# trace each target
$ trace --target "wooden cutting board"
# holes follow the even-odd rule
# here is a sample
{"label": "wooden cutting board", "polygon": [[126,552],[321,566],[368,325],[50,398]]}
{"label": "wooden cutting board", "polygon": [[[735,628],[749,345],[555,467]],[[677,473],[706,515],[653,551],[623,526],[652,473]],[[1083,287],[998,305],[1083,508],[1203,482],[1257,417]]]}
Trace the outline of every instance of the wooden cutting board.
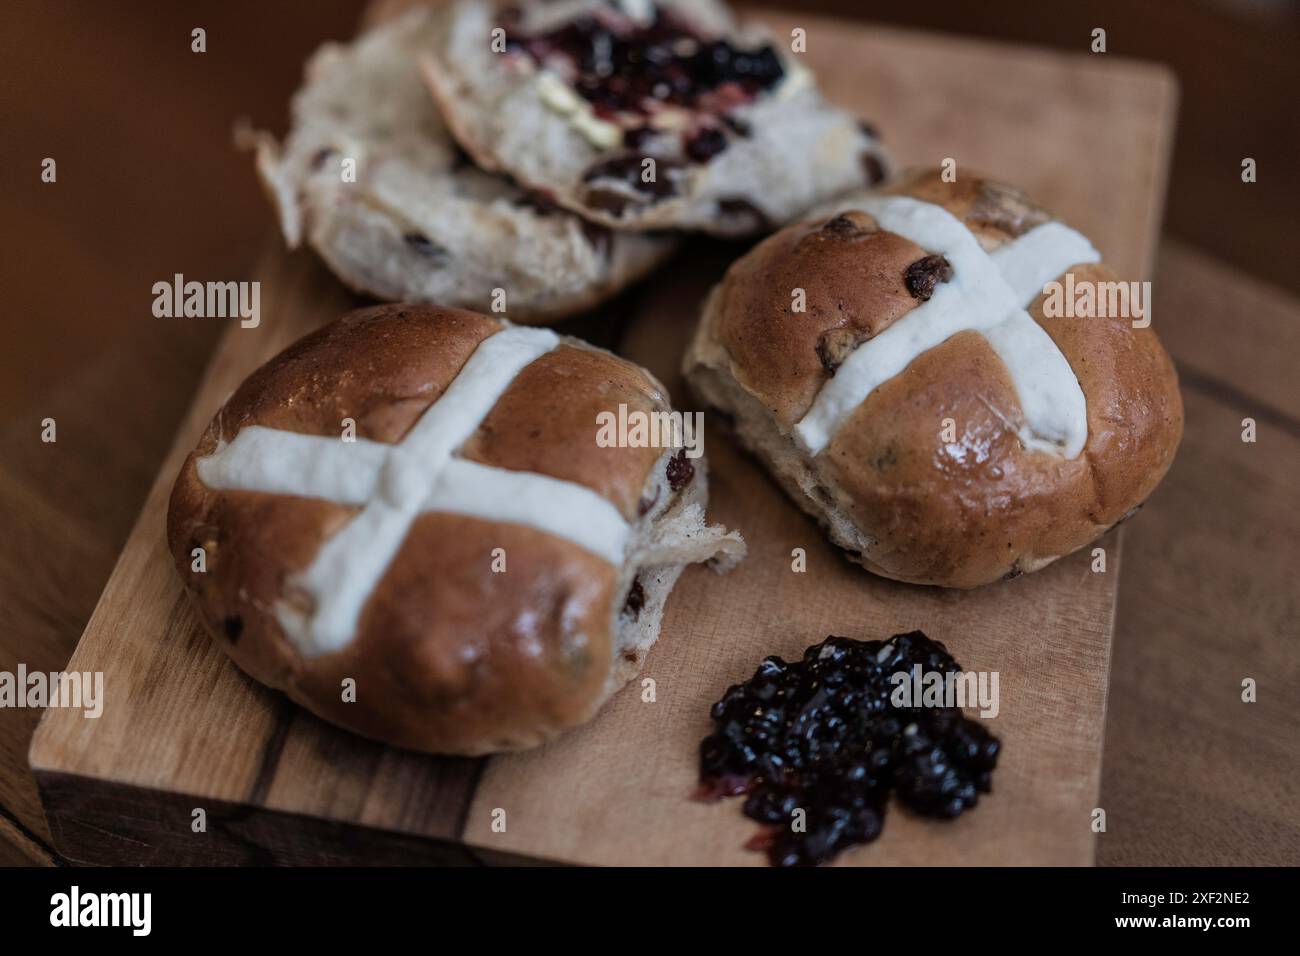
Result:
{"label": "wooden cutting board", "polygon": [[[511,861],[525,859],[610,864],[762,864],[761,855],[741,849],[755,827],[741,816],[739,802],[693,803],[698,740],[709,730],[708,706],[769,653],[792,657],[830,633],[873,639],[918,627],[946,643],[964,667],[1000,673],[1001,713],[990,725],[1005,744],[993,794],[952,824],[921,821],[893,805],[880,841],[843,855],[843,864],[1090,864],[1095,850],[1090,825],[1098,791],[1120,536],[1106,537],[1107,571],[1095,574],[1085,552],[1042,572],[968,594],[913,587],[874,578],[844,560],[718,428],[706,442],[712,473],[712,519],[743,530],[751,546],[748,560],[727,578],[693,567],[681,578],[643,675],[655,680],[655,701],[645,702],[638,682],[614,697],[594,722],[537,751],[479,760],[434,758],[385,748],[332,728],[243,676],[201,631],[164,549],[166,497],[180,463],[217,407],[247,372],[296,338],[355,304],[309,253],[285,254],[277,238],[260,261],[263,324],[255,331],[232,327],[221,344],[68,669],[104,672],[106,702],[99,720],[65,708],[45,713],[29,755],[58,848],[71,859],[98,863]],[[1165,70],[1107,55],[1071,55],[770,13],[764,17],[781,36],[797,25],[808,31],[808,57],[832,99],[875,121],[901,162],[987,170],[1024,187],[1090,236],[1125,278],[1149,277],[1158,230],[1177,92]],[[566,327],[648,365],[689,409],[675,366],[703,293],[742,247],[695,241],[671,266],[603,310]],[[791,571],[791,550],[807,551],[807,572]],[[492,829],[495,810],[505,810],[505,833]],[[206,812],[206,832],[191,827],[198,808]]]}

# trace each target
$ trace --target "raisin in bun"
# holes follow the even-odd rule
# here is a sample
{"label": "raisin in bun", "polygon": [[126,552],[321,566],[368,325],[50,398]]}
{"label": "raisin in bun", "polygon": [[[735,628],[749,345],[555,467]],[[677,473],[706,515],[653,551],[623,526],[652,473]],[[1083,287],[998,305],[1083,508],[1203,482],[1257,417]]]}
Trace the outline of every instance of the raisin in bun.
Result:
{"label": "raisin in bun", "polygon": [[909,582],[967,588],[1033,571],[1091,542],[1142,504],[1169,468],[1182,433],[1182,408],[1174,367],[1151,328],[1134,328],[1131,318],[1048,317],[1044,287],[1070,273],[1077,284],[1116,281],[1088,240],[1009,187],[978,177],[945,184],[934,170],[905,175],[889,188],[829,203],[816,217],[771,236],[735,264],[711,294],[685,362],[685,374],[699,398],[733,417],[739,439],[760,457],[787,492],[851,558],[877,574]]}
{"label": "raisin in bun", "polygon": [[734,236],[771,230],[836,194],[876,182],[885,175],[886,162],[874,134],[850,114],[827,103],[789,45],[754,27],[738,25],[725,5],[714,0],[456,0],[438,14],[441,26],[420,61],[430,88],[455,137],[482,168],[506,173],[591,220],[619,230],[687,229]]}
{"label": "raisin in bun", "polygon": [[[458,310],[396,304],[354,312],[299,341],[252,374],[219,411],[177,477],[170,503],[167,534],[175,563],[207,627],[240,668],[331,722],[387,743],[429,752],[473,754],[529,748],[591,718],[608,697],[636,674],[658,634],[666,597],[687,563],[726,565],[743,555],[743,540],[703,521],[707,492],[704,462],[671,449],[598,446],[597,414],[604,411],[661,412],[670,408],[664,389],[646,370],[579,341]],[[346,680],[355,680],[355,701],[345,699]]]}

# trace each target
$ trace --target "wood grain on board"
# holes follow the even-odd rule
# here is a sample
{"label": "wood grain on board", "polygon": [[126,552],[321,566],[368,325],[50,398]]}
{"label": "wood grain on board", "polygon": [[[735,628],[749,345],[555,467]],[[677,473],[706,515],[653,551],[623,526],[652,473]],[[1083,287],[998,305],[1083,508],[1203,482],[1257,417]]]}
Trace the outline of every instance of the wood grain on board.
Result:
{"label": "wood grain on board", "polygon": [[[167,494],[181,460],[212,413],[247,372],[295,338],[341,313],[354,302],[307,254],[286,255],[274,242],[262,261],[262,327],[228,331],[68,669],[104,672],[108,700],[98,721],[68,710],[47,711],[29,752],[56,844],[69,858],[99,862],[305,862],[531,858],[596,863],[761,863],[741,846],[753,831],[736,802],[691,803],[697,741],[708,729],[707,706],[769,652],[792,656],[830,632],[872,638],[919,626],[948,644],[964,667],[1001,673],[1001,713],[991,726],[1006,744],[993,795],[953,824],[923,823],[893,807],[881,840],[843,856],[844,863],[1090,863],[1094,847],[1088,816],[1097,798],[1119,548],[1114,533],[1102,542],[1109,555],[1107,574],[1093,574],[1083,553],[1035,575],[969,594],[916,588],[875,579],[843,561],[720,432],[708,433],[714,518],[744,531],[750,558],[728,578],[695,567],[683,575],[644,675],[656,681],[656,702],[643,703],[637,683],[615,697],[593,723],[536,752],[479,760],[444,760],[383,748],[334,729],[245,678],[200,631],[165,552],[162,527]],[[879,124],[896,156],[907,165],[957,159],[959,169],[988,169],[1022,186],[1088,234],[1123,275],[1146,277],[1158,226],[1175,96],[1172,80],[1156,67],[910,34],[803,17],[811,59],[832,98]],[[620,351],[648,365],[674,386],[676,360],[703,291],[740,247],[695,242],[666,270],[571,330],[620,329]],[[789,571],[793,547],[808,549],[808,573]],[[209,814],[206,834],[192,833],[190,811],[200,806]],[[507,832],[495,834],[487,824],[495,808],[506,810]],[[789,19],[770,15],[775,30],[788,31]]]}
{"label": "wood grain on board", "polygon": [[[1185,434],[1177,463],[1126,535],[1100,805],[1107,809],[1108,829],[1099,842],[1098,862],[1116,865],[1300,865],[1300,718],[1295,689],[1300,683],[1300,587],[1295,579],[1300,557],[1300,418],[1295,362],[1300,352],[1300,301],[1175,242],[1165,244],[1158,262],[1154,322],[1179,368],[1185,407]],[[1257,681],[1256,703],[1242,702],[1244,678]],[[1242,442],[1243,420],[1256,421],[1256,442]]]}

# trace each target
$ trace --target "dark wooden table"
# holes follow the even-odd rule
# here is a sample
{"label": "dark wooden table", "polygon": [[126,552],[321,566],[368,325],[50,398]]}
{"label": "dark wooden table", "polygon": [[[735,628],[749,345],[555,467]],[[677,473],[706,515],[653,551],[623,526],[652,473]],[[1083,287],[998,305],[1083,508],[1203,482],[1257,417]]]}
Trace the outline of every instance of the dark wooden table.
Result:
{"label": "dark wooden table", "polygon": [[[247,163],[232,154],[231,129],[238,116],[278,128],[303,59],[323,37],[347,37],[356,21],[356,3],[332,0],[296,10],[210,3],[138,6],[128,13],[100,4],[19,3],[0,38],[5,126],[0,196],[6,238],[0,276],[8,307],[0,352],[0,670],[56,670],[67,661],[189,400],[220,328],[152,318],[152,284],[178,271],[208,278],[246,278],[271,223]],[[1165,242],[1154,279],[1156,324],[1179,365],[1187,409],[1187,434],[1173,472],[1125,533],[1101,802],[1108,814],[1098,862],[1113,864],[1300,863],[1300,612],[1296,574],[1300,561],[1300,426],[1296,369],[1300,348],[1300,299],[1223,263],[1273,235],[1271,250],[1293,249],[1296,189],[1274,174],[1244,188],[1230,160],[1243,146],[1233,141],[1210,157],[1176,158],[1169,222],[1197,222],[1196,209],[1216,209],[1216,230],[1179,228],[1214,255],[1174,238]],[[0,709],[0,864],[58,864],[25,758],[37,711]],[[1274,100],[1266,86],[1257,103],[1188,102],[1184,80],[1184,122],[1202,130],[1216,107],[1234,114],[1232,129]],[[1198,4],[1186,18],[1207,43],[1223,12]],[[1273,255],[1257,271],[1294,289],[1300,286]],[[1269,31],[1259,68],[1276,71],[1277,31]],[[190,53],[190,29],[208,29],[208,54]],[[39,181],[44,157],[57,159],[57,183]],[[57,420],[58,443],[39,440],[44,418]],[[1224,84],[1245,83],[1247,65],[1234,74],[1228,49]],[[1241,702],[1241,681],[1258,682],[1258,703]],[[1258,441],[1241,442],[1243,418],[1257,421]],[[1261,133],[1273,148],[1295,133],[1292,123],[1285,134]],[[1227,34],[1234,45],[1250,39],[1245,28]],[[1179,185],[1199,182],[1195,197]]]}

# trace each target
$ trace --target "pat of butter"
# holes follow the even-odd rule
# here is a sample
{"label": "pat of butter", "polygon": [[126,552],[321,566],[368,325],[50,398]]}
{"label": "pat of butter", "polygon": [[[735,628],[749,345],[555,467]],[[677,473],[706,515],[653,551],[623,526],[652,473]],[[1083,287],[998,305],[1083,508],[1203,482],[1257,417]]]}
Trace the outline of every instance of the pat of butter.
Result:
{"label": "pat of butter", "polygon": [[544,104],[559,115],[567,117],[578,132],[594,146],[600,149],[611,149],[622,143],[623,133],[619,127],[598,118],[588,103],[580,98],[563,80],[552,71],[543,70],[536,79],[538,93]]}
{"label": "pat of butter", "polygon": [[619,0],[619,7],[626,16],[639,23],[645,25],[653,21],[655,13],[655,6],[652,0]]}
{"label": "pat of butter", "polygon": [[814,78],[811,70],[803,66],[791,58],[787,58],[782,62],[786,69],[786,74],[775,92],[776,99],[785,100],[789,99],[798,93],[814,85]]}
{"label": "pat of butter", "polygon": [[693,121],[693,115],[685,110],[670,107],[656,111],[651,120],[651,124],[656,130],[681,131],[687,129]]}

